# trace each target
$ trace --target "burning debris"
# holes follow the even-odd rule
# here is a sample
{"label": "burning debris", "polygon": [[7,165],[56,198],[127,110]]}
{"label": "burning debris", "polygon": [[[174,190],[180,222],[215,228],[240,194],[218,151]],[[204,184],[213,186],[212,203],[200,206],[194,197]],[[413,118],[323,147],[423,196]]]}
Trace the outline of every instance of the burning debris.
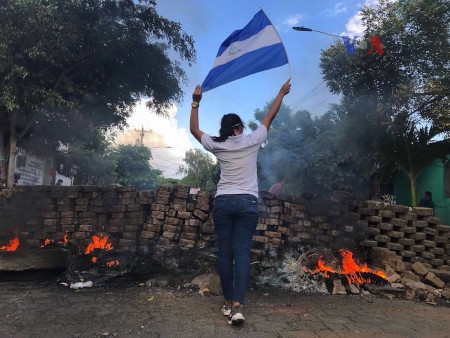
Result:
{"label": "burning debris", "polygon": [[[54,241],[47,238],[41,248],[54,247],[59,247],[71,251],[72,255],[72,259],[65,273],[65,277],[70,284],[71,288],[76,289],[101,285],[107,280],[129,272],[126,268],[122,269],[113,269],[119,265],[120,259],[129,254],[113,252],[113,248],[112,243],[108,241],[108,236],[102,234],[92,236],[92,241],[88,244],[84,250],[78,250],[71,246],[66,233],[62,241]],[[70,285],[67,283],[63,282],[62,285]]]}
{"label": "burning debris", "polygon": [[88,254],[92,252],[96,249],[100,249],[108,251],[113,249],[112,243],[108,242],[108,236],[104,236],[102,233],[100,236],[92,236],[92,241],[87,247],[84,253],[84,254]]}
{"label": "burning debris", "polygon": [[379,295],[386,298],[418,299],[433,305],[440,303],[447,303],[450,298],[450,271],[431,269],[419,262],[408,265],[403,262],[392,252],[385,248],[375,248],[370,251],[369,261],[376,257],[377,268],[371,268],[365,263],[361,263],[353,257],[355,253],[347,249],[341,249],[337,254],[329,249],[311,243],[295,248],[290,248],[277,255],[267,256],[261,259],[255,259],[252,265],[252,271],[253,281],[257,287],[283,288],[302,293]]}
{"label": "burning debris", "polygon": [[339,251],[343,258],[342,261],[342,266],[336,270],[325,262],[322,255],[319,258],[317,262],[317,266],[314,270],[310,270],[304,266],[303,269],[307,272],[314,274],[321,272],[325,278],[329,278],[330,273],[336,273],[344,276],[347,278],[348,284],[362,285],[366,283],[371,283],[370,277],[363,276],[369,274],[374,274],[386,280],[387,283],[387,276],[383,271],[379,270],[372,270],[365,262],[361,265],[353,260],[353,254],[350,250],[344,249],[339,250]]}
{"label": "burning debris", "polygon": [[257,277],[256,283],[260,285],[273,286],[287,288],[297,292],[314,293],[336,293],[334,289],[336,285],[340,285],[341,280],[344,286],[351,285],[361,288],[368,284],[381,284],[385,285],[389,284],[385,273],[380,270],[372,270],[366,263],[360,264],[353,259],[353,253],[347,249],[342,249],[339,251],[343,258],[340,261],[331,250],[322,247],[314,248],[308,248],[298,250],[289,250],[284,253],[281,260],[275,259],[266,259],[260,262],[255,269],[261,270],[255,273]]}
{"label": "burning debris", "polygon": [[17,234],[17,232],[15,232],[15,237],[9,241],[9,243],[5,245],[1,245],[0,247],[0,251],[15,251],[18,247],[20,242],[19,241]]}
{"label": "burning debris", "polygon": [[192,249],[184,250],[178,247],[164,250],[154,250],[150,249],[141,254],[114,250],[114,247],[106,234],[92,235],[92,240],[82,249],[76,249],[67,239],[65,235],[63,241],[45,240],[42,249],[58,247],[71,252],[71,259],[64,274],[60,276],[61,285],[69,286],[73,289],[106,285],[108,283],[125,284],[141,282],[150,278],[158,278],[158,276],[171,276],[176,279],[180,276],[194,276],[204,271],[210,271],[211,267],[216,267],[216,255],[205,250]]}
{"label": "burning debris", "polygon": [[[270,251],[266,256],[254,255],[252,265],[252,281],[255,287],[272,287],[289,289],[301,293],[340,294],[376,294],[391,298],[418,299],[423,300],[430,304],[437,304],[438,298],[450,299],[450,292],[446,284],[450,282],[450,271],[431,269],[418,262],[409,265],[388,248],[373,248],[367,252],[359,252],[356,248],[336,250],[329,249],[315,242],[305,242],[299,246]],[[19,249],[19,237],[16,232],[14,238],[2,239],[0,258],[0,269],[4,271],[15,271],[43,269],[48,272],[51,266],[61,269],[57,278],[60,284],[75,290],[83,288],[103,286],[108,284],[121,285],[140,283],[144,281],[152,287],[159,285],[164,286],[185,285],[185,281],[205,274],[214,276],[217,265],[217,253],[214,248],[193,248],[187,249],[176,246],[170,248],[149,247],[136,253],[125,251],[115,250],[109,237],[104,233],[93,235],[91,240],[86,246],[81,248],[70,243],[69,234],[65,233],[61,240],[45,239],[39,250],[31,252],[26,248]],[[202,292],[220,288],[203,281],[199,287]],[[370,265],[359,261],[369,261]]]}
{"label": "burning debris", "polygon": [[[64,244],[68,244],[68,233],[67,230],[64,236],[62,241],[57,241],[56,243],[59,245]],[[45,239],[43,245],[41,245],[41,248],[46,247],[54,243],[55,243],[55,241],[50,239]]]}

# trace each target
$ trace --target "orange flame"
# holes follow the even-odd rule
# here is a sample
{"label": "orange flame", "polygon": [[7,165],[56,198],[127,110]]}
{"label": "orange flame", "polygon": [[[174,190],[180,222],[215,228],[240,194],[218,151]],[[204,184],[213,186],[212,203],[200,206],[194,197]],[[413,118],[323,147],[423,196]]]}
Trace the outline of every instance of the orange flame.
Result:
{"label": "orange flame", "polygon": [[16,232],[15,234],[15,238],[14,238],[10,240],[8,245],[4,245],[0,246],[0,250],[5,251],[15,251],[19,245],[19,240]]}
{"label": "orange flame", "polygon": [[[90,253],[95,249],[112,250],[113,248],[112,244],[108,242],[108,236],[103,236],[101,233],[100,237],[98,236],[92,236],[92,241],[87,247],[85,251],[85,255]],[[106,263],[107,266],[110,267],[114,265],[119,265],[119,261],[117,260],[113,260]],[[98,262],[98,258],[94,256],[90,259],[93,263],[97,263]]]}
{"label": "orange flame", "polygon": [[113,260],[108,262],[105,264],[109,267],[113,266],[114,265],[119,265],[119,261],[117,260]]}
{"label": "orange flame", "polygon": [[315,274],[319,272],[323,273],[325,278],[328,278],[328,273],[330,272],[345,275],[349,283],[352,284],[360,285],[364,283],[371,283],[370,278],[364,279],[361,274],[363,272],[372,273],[377,275],[382,278],[387,279],[387,277],[383,271],[379,270],[373,270],[368,267],[366,263],[359,265],[353,258],[353,254],[350,250],[342,249],[341,248],[340,252],[343,257],[342,262],[342,268],[339,270],[335,270],[330,266],[326,265],[323,259],[323,256],[320,257],[318,261],[317,266],[314,270],[310,271],[304,267],[304,271],[308,271],[312,274]]}
{"label": "orange flame", "polygon": [[[57,243],[68,243],[68,237],[67,235],[68,231],[66,231],[62,241],[58,241]],[[46,239],[45,238],[43,246],[42,244],[41,247],[42,248],[49,244],[54,242],[54,240],[50,239]]]}
{"label": "orange flame", "polygon": [[107,242],[108,241],[108,237],[106,236],[100,235],[100,237],[94,235],[93,237],[92,235],[92,243],[89,244],[86,249],[85,254],[88,254],[90,253],[95,249],[113,250],[112,244]]}

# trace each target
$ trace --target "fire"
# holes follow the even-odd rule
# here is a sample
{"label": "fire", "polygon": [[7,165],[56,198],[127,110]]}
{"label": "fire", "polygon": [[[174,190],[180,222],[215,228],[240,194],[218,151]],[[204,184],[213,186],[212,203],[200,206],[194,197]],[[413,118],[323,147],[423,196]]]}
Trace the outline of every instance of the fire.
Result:
{"label": "fire", "polygon": [[333,268],[325,263],[322,256],[318,259],[317,267],[311,271],[306,268],[303,269],[313,274],[320,272],[324,273],[324,277],[328,278],[328,273],[337,273],[343,275],[345,275],[349,283],[359,285],[366,283],[371,283],[370,278],[364,278],[360,273],[371,273],[376,275],[382,278],[387,279],[387,277],[383,271],[379,270],[373,270],[368,267],[366,263],[359,265],[353,258],[353,254],[350,250],[342,249],[341,248],[340,252],[343,258],[342,261],[342,268],[338,270],[333,269]]}
{"label": "fire", "polygon": [[[95,236],[92,236],[92,243],[90,243],[87,247],[85,251],[85,255],[90,253],[95,249],[99,249],[106,250],[108,251],[113,249],[113,248],[112,244],[108,242],[108,236],[102,236],[104,235],[97,236],[93,235]],[[106,263],[106,266],[110,267],[115,265],[119,265],[119,261],[117,260],[111,260]],[[96,263],[98,262],[98,258],[94,255],[91,259],[92,263]]]}
{"label": "fire", "polygon": [[0,250],[5,251],[15,251],[19,245],[19,240],[16,232],[15,234],[15,238],[14,238],[10,240],[8,245],[4,245],[0,246]]}
{"label": "fire", "polygon": [[[68,232],[67,230],[64,236],[63,235],[63,240],[61,241],[56,242],[60,244],[63,243],[68,243],[68,235],[67,237]],[[43,246],[42,244],[41,247],[42,248],[49,244],[54,242],[54,240],[50,239],[46,239],[45,238]]]}
{"label": "fire", "polygon": [[[113,249],[112,243],[108,242],[108,236],[101,235],[99,236],[92,236],[92,242],[88,244],[83,254],[88,254],[92,253],[96,249],[100,249],[108,251]],[[119,265],[119,260],[113,260],[106,263],[107,266],[110,267],[115,265]],[[55,241],[50,239],[44,239],[44,244],[40,247],[44,247],[47,245]],[[63,237],[63,241],[58,241],[58,243],[68,243],[67,231]],[[95,255],[91,259],[92,263],[97,263],[98,259]]]}
{"label": "fire", "polygon": [[108,243],[108,237],[106,236],[101,235],[99,236],[101,237],[93,235],[95,236],[92,236],[92,243],[89,244],[86,249],[85,254],[89,254],[90,253],[95,249],[103,249],[109,251],[107,250],[112,250],[113,248],[111,243]]}
{"label": "fire", "polygon": [[119,261],[117,260],[113,260],[108,262],[105,264],[109,267],[116,265],[119,265]]}

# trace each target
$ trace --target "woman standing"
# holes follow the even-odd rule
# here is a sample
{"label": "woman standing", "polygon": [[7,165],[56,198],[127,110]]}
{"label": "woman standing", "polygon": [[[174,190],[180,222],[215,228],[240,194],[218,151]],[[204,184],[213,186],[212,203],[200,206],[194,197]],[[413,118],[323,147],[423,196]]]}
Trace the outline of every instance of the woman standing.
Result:
{"label": "woman standing", "polygon": [[267,133],[273,120],[277,114],[285,95],[289,93],[291,87],[290,78],[281,88],[271,107],[259,127],[248,135],[243,134],[245,125],[237,114],[227,114],[223,116],[218,137],[209,136],[199,129],[198,107],[202,97],[202,87],[197,85],[192,95],[193,101],[191,105],[190,126],[191,133],[203,146],[207,150],[215,155],[220,165],[220,176],[213,211],[213,218],[219,246],[219,273],[225,301],[221,310],[224,315],[228,316],[228,323],[238,325],[245,321],[243,314],[243,305],[250,274],[250,252],[253,236],[259,219],[257,203],[258,192],[257,171],[257,156],[260,147],[267,137]]}

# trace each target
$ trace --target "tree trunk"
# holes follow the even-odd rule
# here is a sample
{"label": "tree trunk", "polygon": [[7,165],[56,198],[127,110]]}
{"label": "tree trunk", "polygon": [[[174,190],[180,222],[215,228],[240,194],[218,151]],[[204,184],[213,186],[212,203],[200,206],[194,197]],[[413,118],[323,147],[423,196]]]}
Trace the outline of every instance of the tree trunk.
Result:
{"label": "tree trunk", "polygon": [[[4,130],[0,130],[0,183],[1,185],[4,179],[5,181],[4,183],[6,184],[6,180],[7,176],[6,171],[6,162],[7,164],[6,157],[7,159],[6,154],[5,147],[3,146],[5,138]],[[2,188],[0,185],[0,189]]]}
{"label": "tree trunk", "polygon": [[13,112],[11,113],[10,128],[9,153],[9,155],[7,165],[7,185],[9,189],[13,188],[14,178],[15,161],[17,150],[16,146],[17,142],[16,123],[17,112]]}
{"label": "tree trunk", "polygon": [[416,207],[417,205],[416,187],[416,180],[414,176],[410,174],[409,176],[411,185],[411,203],[412,207]]}

